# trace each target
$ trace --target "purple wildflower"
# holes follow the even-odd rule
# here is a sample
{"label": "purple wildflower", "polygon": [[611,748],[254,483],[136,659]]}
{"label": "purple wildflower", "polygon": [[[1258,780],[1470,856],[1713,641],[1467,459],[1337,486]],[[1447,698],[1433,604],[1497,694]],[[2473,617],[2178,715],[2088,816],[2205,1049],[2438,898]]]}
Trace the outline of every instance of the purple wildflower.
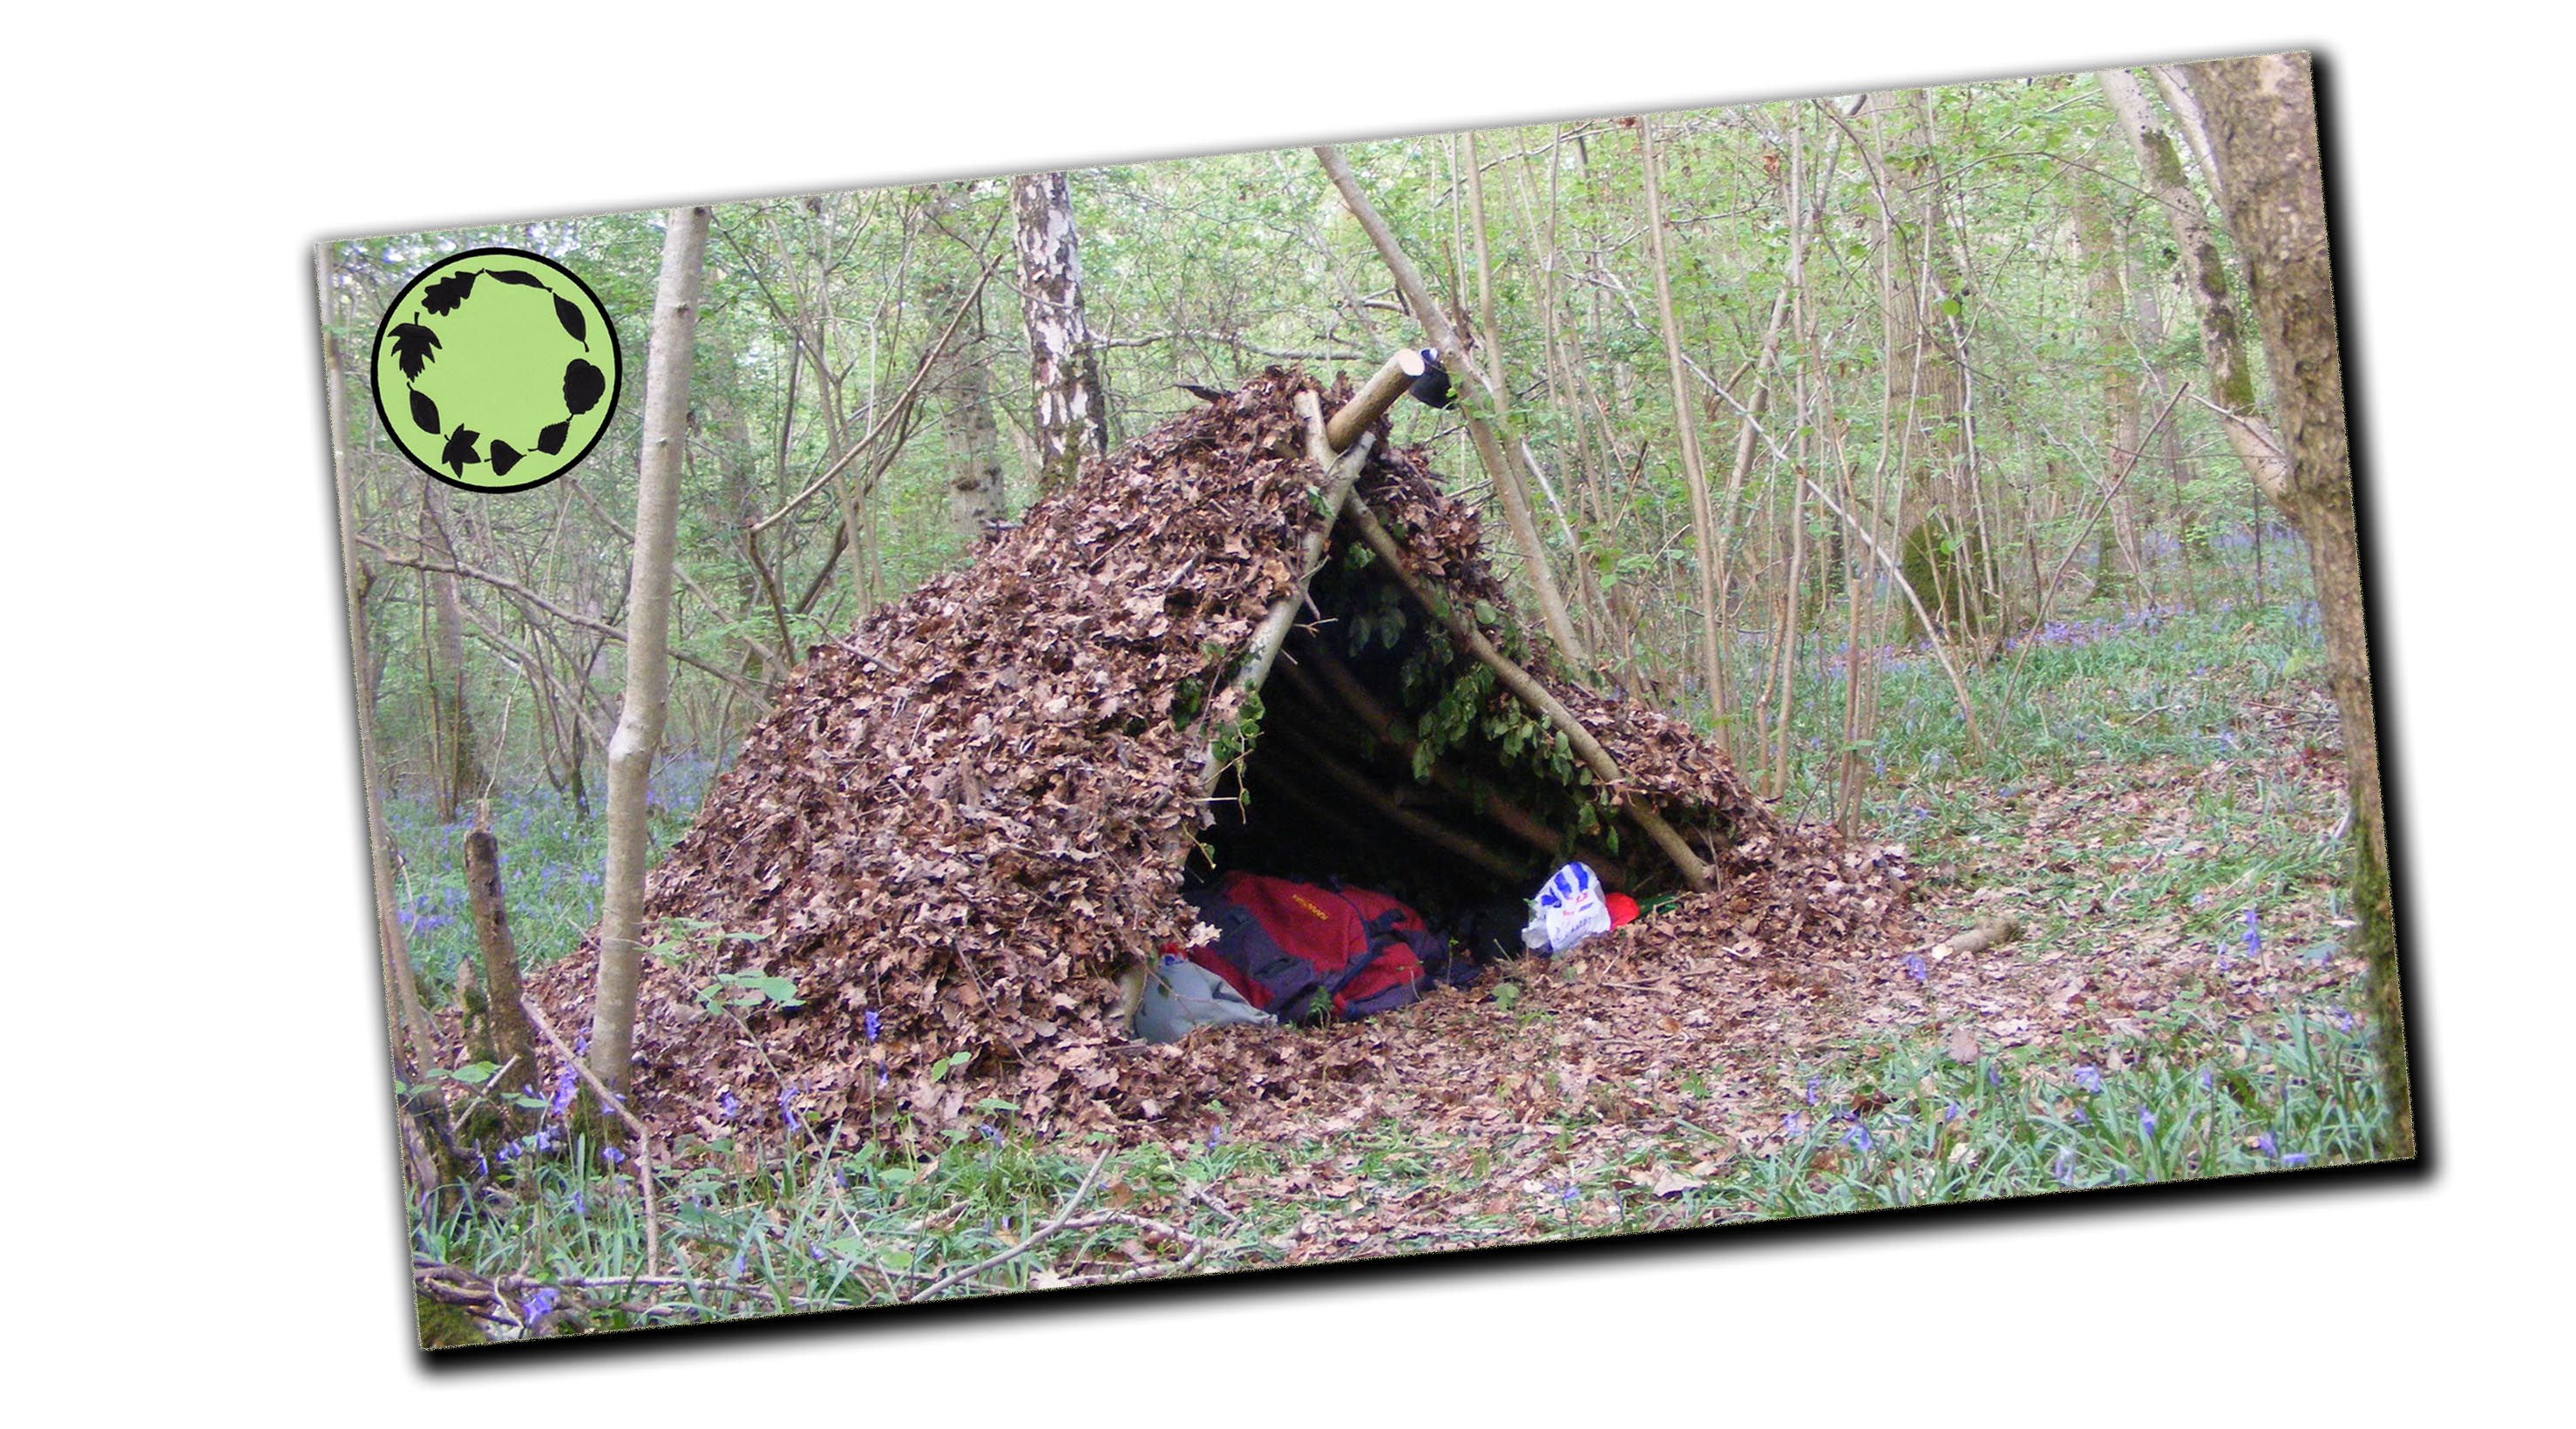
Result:
{"label": "purple wildflower", "polygon": [[2073,1174],[2074,1156],[2071,1150],[2062,1150],[2051,1164],[2051,1174],[2064,1185],[2072,1186],[2076,1183]]}
{"label": "purple wildflower", "polygon": [[1559,1196],[1561,1202],[1568,1205],[1572,1204],[1579,1198],[1579,1191],[1576,1185],[1570,1182],[1564,1186]]}
{"label": "purple wildflower", "polygon": [[1955,1122],[1965,1115],[1964,1108],[1956,1100],[1949,1100],[1942,1117],[1945,1122]]}
{"label": "purple wildflower", "polygon": [[2285,1166],[2296,1166],[2305,1164],[2309,1159],[2308,1153],[2291,1152],[2280,1156],[2281,1163]]}
{"label": "purple wildflower", "polygon": [[2258,911],[2256,907],[2250,906],[2245,909],[2244,918],[2245,929],[2244,936],[2244,945],[2249,956],[2259,955],[2262,949],[2262,941],[2258,924]]}
{"label": "purple wildflower", "polygon": [[2213,1077],[2209,1068],[2203,1066],[2198,1073],[2198,1085],[2202,1090],[2207,1091],[2213,1090]]}
{"label": "purple wildflower", "polygon": [[2263,1132],[2258,1135],[2256,1142],[2257,1150],[2266,1157],[2278,1157],[2277,1143],[2269,1132]]}
{"label": "purple wildflower", "polygon": [[528,1296],[524,1304],[523,1320],[532,1324],[553,1313],[559,1304],[560,1294],[556,1287],[548,1286],[540,1288]]}
{"label": "purple wildflower", "polygon": [[1794,1136],[1803,1134],[1805,1129],[1802,1117],[1794,1111],[1784,1115],[1783,1133],[1787,1135]]}
{"label": "purple wildflower", "polygon": [[990,1121],[977,1124],[976,1131],[990,1144],[998,1144],[1000,1139],[996,1128]]}
{"label": "purple wildflower", "polygon": [[1910,978],[1919,983],[1928,980],[1928,967],[1921,955],[1909,953],[1904,960],[1904,970]]}
{"label": "purple wildflower", "polygon": [[1848,1147],[1855,1147],[1864,1152],[1872,1150],[1874,1145],[1865,1121],[1855,1118],[1853,1126],[1843,1139],[1843,1144]]}
{"label": "purple wildflower", "polygon": [[577,1079],[577,1071],[568,1063],[559,1075],[547,1104],[547,1112],[550,1117],[562,1117],[573,1100]]}
{"label": "purple wildflower", "polygon": [[626,1158],[626,1154],[613,1146],[602,1146],[601,1151],[601,1157],[604,1163],[612,1168],[621,1164]]}
{"label": "purple wildflower", "polygon": [[865,1035],[870,1042],[878,1040],[880,1029],[879,1013],[875,1008],[865,1010],[863,1017]]}
{"label": "purple wildflower", "polygon": [[2155,1117],[2149,1109],[2142,1107],[2137,1111],[2142,1136],[2152,1138],[2156,1132],[2157,1122]]}
{"label": "purple wildflower", "polygon": [[2090,1125],[2089,1118],[2082,1107],[2074,1107],[2070,1113],[2070,1120],[2077,1125]]}
{"label": "purple wildflower", "polygon": [[727,1120],[733,1119],[740,1110],[738,1099],[729,1089],[720,1093],[719,1102],[719,1109],[722,1117]]}
{"label": "purple wildflower", "polygon": [[1817,1102],[1820,1079],[1816,1077],[1810,1077],[1806,1082],[1804,1095],[1806,1104],[1813,1107]]}
{"label": "purple wildflower", "polygon": [[2100,1094],[2104,1088],[2098,1069],[2088,1063],[2075,1067],[2073,1073],[2076,1081],[2090,1094]]}
{"label": "purple wildflower", "polygon": [[785,1125],[790,1130],[799,1129],[801,1123],[794,1110],[793,1104],[797,1088],[793,1083],[781,1089],[778,1098],[778,1102]]}

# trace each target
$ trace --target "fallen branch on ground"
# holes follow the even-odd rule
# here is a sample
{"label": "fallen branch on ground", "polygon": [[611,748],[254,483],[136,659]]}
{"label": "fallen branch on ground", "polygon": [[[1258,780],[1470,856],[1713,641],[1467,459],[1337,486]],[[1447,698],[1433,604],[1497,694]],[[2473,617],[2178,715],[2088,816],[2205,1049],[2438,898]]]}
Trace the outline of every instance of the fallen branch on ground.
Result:
{"label": "fallen branch on ground", "polygon": [[1952,954],[1973,954],[2013,942],[2021,936],[2022,928],[2016,917],[2006,914],[1922,947],[1914,951],[1936,962]]}

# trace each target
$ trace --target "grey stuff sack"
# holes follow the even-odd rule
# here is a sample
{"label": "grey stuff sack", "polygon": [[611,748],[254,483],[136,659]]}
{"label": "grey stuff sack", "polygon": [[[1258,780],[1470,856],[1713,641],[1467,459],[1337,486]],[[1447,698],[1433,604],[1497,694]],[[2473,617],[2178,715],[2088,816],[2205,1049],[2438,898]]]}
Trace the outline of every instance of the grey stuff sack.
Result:
{"label": "grey stuff sack", "polygon": [[1272,1016],[1254,1007],[1213,972],[1183,958],[1166,955],[1150,970],[1134,1022],[1134,1033],[1146,1043],[1173,1043],[1199,1027],[1235,1023],[1269,1026],[1277,1023]]}

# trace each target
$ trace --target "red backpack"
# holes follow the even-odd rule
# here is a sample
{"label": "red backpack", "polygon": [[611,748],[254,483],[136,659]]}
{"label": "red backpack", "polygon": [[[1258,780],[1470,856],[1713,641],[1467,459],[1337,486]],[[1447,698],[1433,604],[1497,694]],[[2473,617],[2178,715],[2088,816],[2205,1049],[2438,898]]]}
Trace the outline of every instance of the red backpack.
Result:
{"label": "red backpack", "polygon": [[1240,872],[1228,872],[1211,888],[1185,894],[1218,935],[1214,942],[1187,949],[1188,958],[1218,975],[1256,1006],[1287,1022],[1314,1019],[1327,1004],[1336,1019],[1355,1019],[1410,1003],[1435,975],[1451,976],[1461,967],[1472,978],[1472,965],[1449,956],[1447,940],[1429,929],[1414,910],[1386,895],[1366,890],[1319,886]]}

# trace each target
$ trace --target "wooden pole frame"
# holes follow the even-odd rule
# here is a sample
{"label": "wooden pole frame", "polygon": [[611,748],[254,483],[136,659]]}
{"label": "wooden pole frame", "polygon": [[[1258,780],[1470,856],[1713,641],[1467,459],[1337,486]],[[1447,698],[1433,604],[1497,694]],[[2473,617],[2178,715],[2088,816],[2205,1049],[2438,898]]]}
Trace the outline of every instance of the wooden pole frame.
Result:
{"label": "wooden pole frame", "polygon": [[[1418,605],[1444,624],[1454,638],[1496,673],[1506,687],[1551,726],[1565,735],[1580,759],[1606,787],[1615,787],[1624,778],[1617,763],[1572,713],[1525,670],[1505,655],[1472,623],[1436,599],[1406,565],[1400,549],[1363,500],[1353,494],[1347,512],[1363,540]],[[1717,871],[1693,852],[1675,829],[1656,811],[1640,803],[1625,802],[1620,806],[1665,854],[1693,890],[1702,892],[1718,884]]]}

